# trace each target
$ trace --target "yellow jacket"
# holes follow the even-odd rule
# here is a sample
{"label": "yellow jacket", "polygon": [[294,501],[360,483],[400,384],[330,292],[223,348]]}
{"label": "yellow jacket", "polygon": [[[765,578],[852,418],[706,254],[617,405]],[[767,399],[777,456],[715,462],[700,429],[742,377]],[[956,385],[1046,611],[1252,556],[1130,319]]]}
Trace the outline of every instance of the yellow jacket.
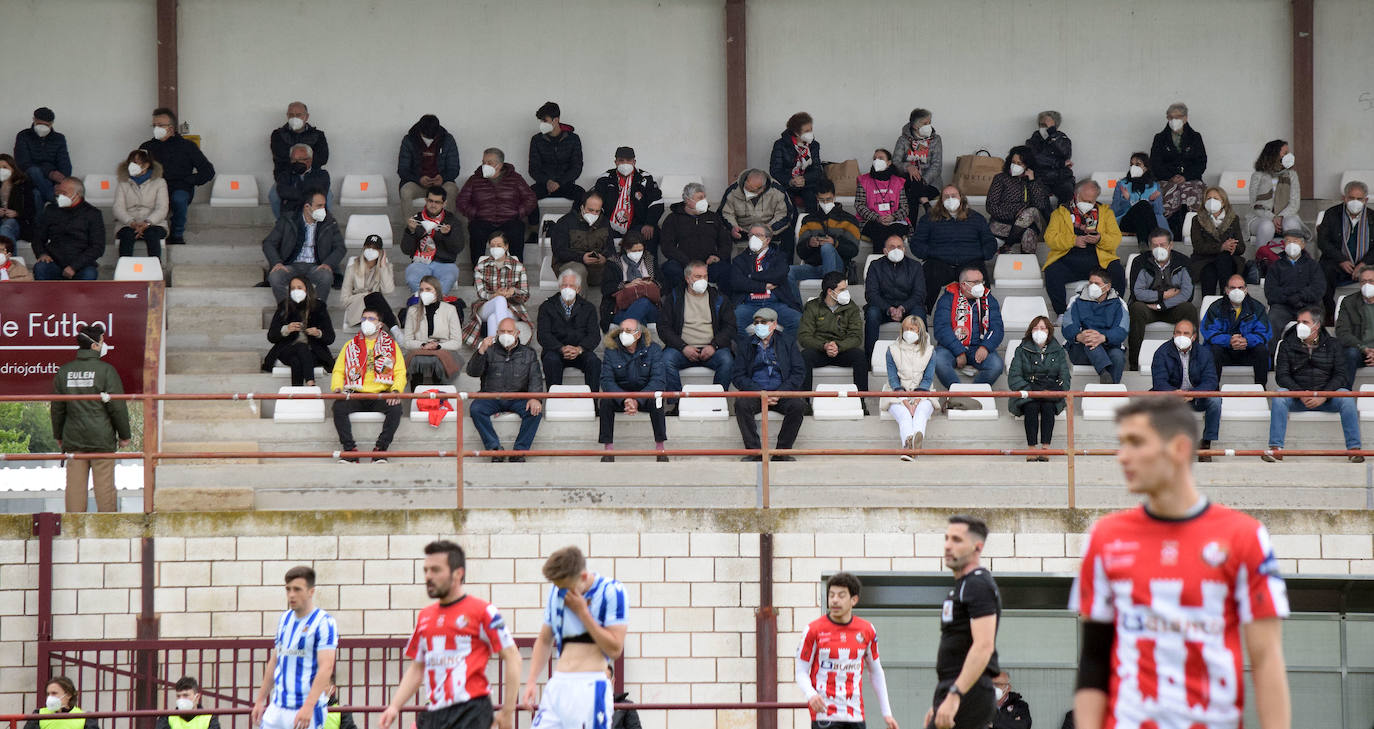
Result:
{"label": "yellow jacket", "polygon": [[[406,366],[399,342],[395,345],[394,382],[390,385],[376,382],[374,369],[370,365],[376,338],[365,339],[366,359],[370,366],[365,367],[362,388],[356,392],[371,393],[404,392],[406,383]],[[331,387],[333,391],[342,391],[345,383],[345,354],[349,343],[345,345],[340,351],[333,368]]]}
{"label": "yellow jacket", "polygon": [[[1045,268],[1063,256],[1074,247],[1075,237],[1071,212],[1062,205],[1053,211],[1045,235],[1045,240],[1049,250]],[[1095,247],[1099,264],[1103,268],[1120,259],[1116,252],[1121,242],[1122,235],[1113,212],[1109,206],[1099,203],[1097,207],[1099,220],[1098,231],[1101,236]]]}

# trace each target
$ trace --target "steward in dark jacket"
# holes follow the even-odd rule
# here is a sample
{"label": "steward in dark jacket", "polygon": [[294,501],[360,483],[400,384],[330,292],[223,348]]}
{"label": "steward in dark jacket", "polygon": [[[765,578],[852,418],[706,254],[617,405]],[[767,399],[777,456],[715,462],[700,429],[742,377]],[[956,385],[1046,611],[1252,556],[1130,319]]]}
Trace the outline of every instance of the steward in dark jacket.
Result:
{"label": "steward in dark jacket", "polygon": [[699,213],[688,212],[685,202],[677,202],[670,206],[668,215],[663,219],[660,234],[661,248],[664,259],[663,268],[665,283],[675,290],[683,290],[686,266],[693,261],[707,262],[709,257],[716,256],[719,260],[714,263],[708,263],[708,280],[718,285],[729,284],[729,264],[733,247],[730,227],[716,211],[709,210]]}
{"label": "steward in dark jacket", "polygon": [[[106,402],[95,400],[55,401],[51,403],[51,420],[54,439],[60,441],[63,452],[114,452],[118,440],[129,440],[131,436],[127,404],[121,400]],[[89,347],[83,347],[77,351],[75,359],[59,368],[54,379],[54,393],[59,394],[123,394],[124,390],[120,377],[114,366],[100,359],[100,353]]]}
{"label": "steward in dark jacket", "polygon": [[273,174],[275,178],[288,171],[291,165],[289,153],[290,148],[297,144],[306,144],[311,148],[313,165],[316,169],[325,167],[329,158],[329,149],[325,133],[307,122],[299,132],[292,130],[288,124],[284,124],[270,133],[269,144],[273,161]]}
{"label": "steward in dark jacket", "polygon": [[[433,129],[425,129],[422,135],[422,127],[427,119],[423,118],[412,126],[402,140],[398,154],[398,175],[402,184],[409,183],[420,185],[420,178],[423,174],[424,158],[426,154],[434,155],[437,174],[446,182],[455,182],[461,172],[458,147],[454,136],[435,120]],[[423,136],[429,136],[433,141],[427,146],[424,141]]]}
{"label": "steward in dark jacket", "polygon": [[101,212],[83,198],[66,208],[59,207],[54,203],[47,206],[37,228],[33,243],[35,257],[49,256],[58,270],[58,276],[44,276],[44,262],[37,261],[33,269],[36,279],[63,279],[62,269],[69,267],[75,271],[74,279],[93,280],[97,278],[99,261],[106,247],[105,228]]}
{"label": "steward in dark jacket", "polygon": [[162,140],[149,139],[139,147],[153,154],[153,159],[162,165],[169,192],[184,191],[194,195],[195,188],[211,181],[215,175],[215,169],[202,152],[199,146],[178,133],[174,132]]}
{"label": "steward in dark jacket", "polygon": [[552,181],[560,186],[554,194],[560,197],[566,197],[565,192],[571,192],[571,188],[577,188],[576,182],[583,170],[583,153],[581,139],[574,131],[574,126],[560,123],[561,133],[556,137],[549,134],[537,133],[531,139],[529,149],[529,173],[532,181],[531,185],[538,197],[548,197],[547,182]]}
{"label": "steward in dark jacket", "polygon": [[[545,381],[550,386],[563,384],[564,368],[573,367],[582,370],[586,384],[595,392],[599,390],[601,363],[595,352],[601,338],[601,333],[597,308],[579,293],[568,307],[559,293],[555,293],[540,304],[537,315],[537,338],[542,350],[541,359]],[[580,348],[580,352],[570,358],[561,349],[568,346]]]}

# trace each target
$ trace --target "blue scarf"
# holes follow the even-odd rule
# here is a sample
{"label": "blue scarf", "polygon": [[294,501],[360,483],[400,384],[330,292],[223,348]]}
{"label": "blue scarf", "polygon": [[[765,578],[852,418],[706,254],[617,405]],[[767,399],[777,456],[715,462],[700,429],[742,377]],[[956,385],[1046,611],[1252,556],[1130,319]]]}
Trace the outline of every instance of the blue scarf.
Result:
{"label": "blue scarf", "polygon": [[132,176],[130,179],[136,183],[136,184],[141,185],[146,182],[151,178],[151,170],[149,171],[137,176]]}

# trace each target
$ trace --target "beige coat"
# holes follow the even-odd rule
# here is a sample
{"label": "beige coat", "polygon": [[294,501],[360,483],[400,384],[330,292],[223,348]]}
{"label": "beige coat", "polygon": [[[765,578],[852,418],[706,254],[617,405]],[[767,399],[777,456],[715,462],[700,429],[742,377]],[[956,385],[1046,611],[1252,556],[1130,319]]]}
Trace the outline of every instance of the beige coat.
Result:
{"label": "beige coat", "polygon": [[787,194],[770,180],[765,188],[756,199],[749,200],[745,194],[744,182],[747,171],[742,173],[726,195],[719,213],[731,226],[737,226],[745,230],[758,223],[773,229],[778,222],[787,218],[789,213]]}
{"label": "beige coat", "polygon": [[25,265],[17,260],[11,259],[9,268],[6,271],[7,278],[4,279],[5,282],[22,281],[33,281],[34,279],[32,274]]}
{"label": "beige coat", "polygon": [[395,291],[394,273],[385,251],[383,251],[375,266],[368,268],[361,256],[352,256],[346,264],[340,296],[340,301],[345,305],[344,324],[349,327],[356,326],[360,323],[366,296],[375,292],[388,296]]}
{"label": "beige coat", "polygon": [[442,350],[458,351],[462,343],[462,325],[456,306],[440,304],[434,316],[434,332],[429,332],[426,313],[423,306],[419,304],[412,305],[407,313],[406,326],[402,346],[407,352],[418,349],[427,342],[433,340],[438,342]]}
{"label": "beige coat", "polygon": [[167,185],[162,175],[163,171],[161,164],[155,161],[152,163],[150,179],[140,185],[130,179],[127,169],[127,162],[121,164],[117,170],[118,181],[113,209],[115,220],[124,228],[132,223],[145,221],[154,226],[166,228],[169,211],[169,197]]}

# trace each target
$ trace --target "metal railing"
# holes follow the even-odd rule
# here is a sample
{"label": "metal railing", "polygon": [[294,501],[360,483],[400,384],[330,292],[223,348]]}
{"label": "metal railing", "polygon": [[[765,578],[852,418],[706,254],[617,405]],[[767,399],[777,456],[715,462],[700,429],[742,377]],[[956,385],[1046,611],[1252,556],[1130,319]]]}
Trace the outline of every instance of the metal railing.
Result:
{"label": "metal railing", "polygon": [[[897,448],[770,448],[769,398],[854,398],[903,399],[903,392],[883,391],[837,392],[833,391],[619,392],[532,392],[510,393],[473,392],[373,393],[155,393],[106,395],[0,395],[0,402],[119,400],[141,402],[155,417],[144,417],[144,451],[104,453],[0,454],[0,460],[19,461],[84,460],[110,459],[143,461],[144,467],[144,512],[153,512],[157,464],[162,461],[230,459],[449,458],[455,460],[456,508],[464,508],[464,463],[467,458],[502,456],[559,457],[600,457],[610,454],[603,449],[548,449],[525,451],[467,449],[463,421],[468,400],[495,399],[538,400],[601,399],[759,399],[761,412],[760,448],[712,448],[615,450],[615,456],[760,456],[760,507],[770,508],[770,462],[772,456],[898,456],[906,454],[953,456],[1062,456],[1066,457],[1068,508],[1076,508],[1075,458],[1116,455],[1116,448],[1079,448],[1076,443],[1075,401],[1096,398],[1175,397],[1208,398],[1374,398],[1374,392],[1333,391],[1000,391],[922,392],[920,397],[1064,399],[1066,419],[1064,448],[923,448],[913,451]],[[158,443],[156,405],[161,402],[206,401],[347,400],[452,400],[456,430],[454,450],[324,451],[166,451],[155,445],[151,451],[146,446]],[[1199,450],[1199,456],[1258,456],[1269,454],[1328,457],[1374,456],[1374,450],[1324,449],[1273,449],[1268,448]]]}

